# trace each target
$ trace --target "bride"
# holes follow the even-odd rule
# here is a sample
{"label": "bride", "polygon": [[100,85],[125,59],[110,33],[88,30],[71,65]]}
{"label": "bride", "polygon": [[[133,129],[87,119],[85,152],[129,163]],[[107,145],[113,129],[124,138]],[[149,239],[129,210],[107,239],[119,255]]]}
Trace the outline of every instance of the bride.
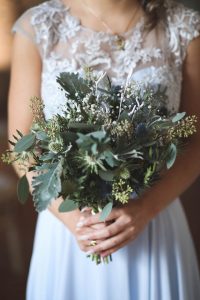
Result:
{"label": "bride", "polygon": [[[28,10],[18,19],[13,28],[15,34],[12,59],[12,71],[9,98],[9,136],[17,129],[26,134],[31,126],[32,118],[29,107],[29,98],[33,96],[41,96],[45,105],[45,117],[49,118],[60,110],[65,97],[56,83],[56,77],[61,72],[66,71],[82,73],[85,66],[91,68],[96,75],[106,71],[115,84],[123,84],[131,70],[133,80],[146,82],[155,88],[161,86],[167,88],[168,108],[174,112],[180,110],[200,117],[200,17],[198,13],[172,0],[50,0]],[[107,223],[99,223],[98,215],[92,216],[89,209],[59,214],[58,209],[61,199],[55,199],[46,211],[39,213],[33,252],[27,284],[27,300],[145,300],[193,300],[200,299],[200,287],[198,267],[192,239],[179,197],[200,174],[200,122],[198,132],[191,140],[186,151],[179,157],[173,168],[138,201],[131,201],[122,208],[113,208]],[[85,257],[85,253],[99,253],[103,257],[113,253],[113,263],[97,266]],[[20,176],[20,170],[15,166],[16,170]]]}

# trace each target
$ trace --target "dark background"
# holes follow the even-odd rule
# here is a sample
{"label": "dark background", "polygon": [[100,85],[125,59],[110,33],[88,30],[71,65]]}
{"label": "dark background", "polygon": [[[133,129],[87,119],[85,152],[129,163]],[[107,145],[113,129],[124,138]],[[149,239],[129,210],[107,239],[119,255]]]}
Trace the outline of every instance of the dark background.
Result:
{"label": "dark background", "polygon": [[[9,300],[21,300],[25,299],[25,290],[28,268],[30,260],[36,219],[37,216],[33,208],[31,200],[25,206],[21,206],[16,199],[16,187],[17,179],[11,167],[6,166],[1,163],[0,166],[0,299]],[[0,152],[4,152],[7,147],[6,126],[6,117],[10,68],[10,56],[12,45],[12,37],[10,30],[13,23],[22,12],[28,8],[43,1],[33,0],[26,0],[22,1],[10,0],[0,0],[0,99],[1,103],[0,112],[0,137],[1,141],[0,146]],[[200,262],[200,237],[199,233],[200,223],[199,213],[200,205],[200,180],[199,178],[181,198],[184,206],[195,244],[199,260]],[[191,1],[181,1],[188,5],[200,10],[200,0],[195,0]]]}

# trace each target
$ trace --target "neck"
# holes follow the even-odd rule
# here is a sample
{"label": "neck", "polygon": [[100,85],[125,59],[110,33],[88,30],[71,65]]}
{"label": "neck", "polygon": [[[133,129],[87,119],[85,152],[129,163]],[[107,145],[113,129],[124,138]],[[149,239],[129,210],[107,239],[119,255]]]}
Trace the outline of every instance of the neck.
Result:
{"label": "neck", "polygon": [[[138,0],[83,0],[86,4],[95,10],[103,13],[110,12],[110,11],[114,12],[118,12],[118,11],[122,12],[126,12],[133,8],[138,6]],[[82,0],[79,0],[80,3]]]}

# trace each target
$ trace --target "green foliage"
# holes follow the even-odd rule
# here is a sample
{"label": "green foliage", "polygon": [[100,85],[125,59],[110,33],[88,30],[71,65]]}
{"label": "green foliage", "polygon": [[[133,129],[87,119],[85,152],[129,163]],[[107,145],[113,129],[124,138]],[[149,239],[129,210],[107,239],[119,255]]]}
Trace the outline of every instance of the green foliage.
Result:
{"label": "green foliage", "polygon": [[26,151],[33,147],[35,144],[36,139],[35,134],[31,133],[29,134],[24,136],[19,139],[15,145],[14,150],[16,152],[20,153],[24,151]]}
{"label": "green foliage", "polygon": [[168,155],[166,165],[167,165],[167,169],[169,169],[174,165],[177,155],[177,149],[176,145],[172,143],[169,147],[168,150]]}
{"label": "green foliage", "polygon": [[17,188],[17,192],[18,198],[21,204],[25,204],[28,199],[29,195],[29,185],[26,175],[25,175],[21,177],[18,182]]}
{"label": "green foliage", "polygon": [[145,173],[144,179],[144,183],[146,187],[147,186],[150,184],[152,176],[154,175],[156,168],[156,163],[154,163],[154,164],[148,167]]}
{"label": "green foliage", "polygon": [[50,161],[55,157],[55,153],[49,152],[51,153],[48,152],[43,154],[39,157],[41,159],[39,160],[46,162],[46,161]]}
{"label": "green foliage", "polygon": [[179,121],[185,117],[186,113],[184,112],[180,113],[178,113],[172,118],[172,122],[175,123]]}
{"label": "green foliage", "polygon": [[109,202],[103,209],[100,216],[99,220],[102,222],[104,222],[111,212],[113,207],[113,203],[111,202]]}
{"label": "green foliage", "polygon": [[84,95],[90,92],[90,88],[88,86],[87,82],[77,74],[64,72],[60,74],[60,75],[57,79],[57,81],[69,96],[70,98],[75,99],[77,98],[77,94],[80,95]]}
{"label": "green foliage", "polygon": [[50,164],[45,163],[41,166],[37,168],[37,170],[39,174],[33,178],[32,184],[33,190],[33,200],[37,211],[40,212],[45,209],[46,209],[48,205],[52,202],[53,199],[56,199],[61,191],[61,185],[62,163],[63,165],[62,159],[61,161],[54,163],[48,163]]}
{"label": "green foliage", "polygon": [[105,170],[99,170],[98,174],[102,180],[106,181],[110,181],[112,182],[116,174],[116,173],[115,171],[107,170],[103,171]]}
{"label": "green foliage", "polygon": [[130,194],[133,192],[133,188],[127,183],[127,181],[121,178],[120,179],[115,181],[112,186],[112,196],[114,197],[115,201],[117,201],[123,204],[129,203],[128,202],[130,198]]}
{"label": "green foliage", "polygon": [[[108,76],[104,74],[98,78],[94,76],[87,70],[85,77],[81,78],[78,74],[70,73],[61,73],[57,80],[66,96],[66,101],[63,107],[62,114],[56,114],[46,121],[43,113],[44,105],[41,99],[36,97],[32,98],[31,105],[34,120],[30,134],[24,136],[18,130],[10,143],[15,148],[2,156],[3,162],[10,163],[15,161],[28,170],[33,170],[38,173],[33,179],[33,198],[37,211],[42,211],[57,197],[62,196],[64,200],[58,209],[62,212],[89,206],[95,211],[102,209],[101,220],[105,220],[114,206],[120,203],[124,204],[128,202],[132,192],[139,194],[157,181],[164,168],[171,168],[175,162],[182,140],[190,136],[196,132],[196,125],[197,120],[195,116],[189,116],[185,117],[185,113],[172,114],[167,109],[167,101],[166,92],[160,85],[155,92],[150,87],[134,82],[130,82],[125,86],[114,86]],[[22,203],[26,200],[28,187],[25,177],[20,180],[18,188]]]}
{"label": "green foliage", "polygon": [[72,200],[66,199],[60,204],[59,208],[59,212],[63,213],[65,212],[69,212],[74,210],[78,208],[78,207],[77,203]]}

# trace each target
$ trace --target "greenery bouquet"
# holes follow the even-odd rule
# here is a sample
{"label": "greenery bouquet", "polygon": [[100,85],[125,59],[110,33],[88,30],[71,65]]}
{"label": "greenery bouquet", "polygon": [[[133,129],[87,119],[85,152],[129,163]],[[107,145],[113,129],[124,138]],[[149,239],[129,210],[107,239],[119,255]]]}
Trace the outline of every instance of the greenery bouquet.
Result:
{"label": "greenery bouquet", "polygon": [[[25,174],[18,182],[18,194],[20,201],[24,203],[28,197],[29,187],[26,176],[27,172],[36,171],[32,181],[33,199],[37,211],[41,212],[55,199],[62,196],[63,200],[59,208],[60,212],[71,211],[78,208],[91,207],[94,213],[101,211],[100,220],[104,222],[114,206],[126,204],[132,198],[137,198],[158,179],[164,171],[172,167],[179,151],[187,138],[196,131],[195,124],[197,120],[195,116],[187,116],[183,113],[173,114],[167,110],[167,98],[164,90],[159,88],[155,91],[149,87],[142,84],[127,81],[124,86],[114,86],[106,73],[97,78],[89,72],[83,78],[73,73],[61,73],[57,80],[66,96],[66,101],[60,113],[55,115],[50,119],[46,120],[43,114],[44,106],[41,99],[34,97],[31,101],[31,106],[33,113],[33,124],[28,135],[24,135],[18,131],[11,143],[14,148],[3,155],[3,160],[9,163],[18,162],[25,170]],[[101,262],[101,257],[97,254],[91,257],[97,264]],[[103,259],[107,263],[111,257]]]}

